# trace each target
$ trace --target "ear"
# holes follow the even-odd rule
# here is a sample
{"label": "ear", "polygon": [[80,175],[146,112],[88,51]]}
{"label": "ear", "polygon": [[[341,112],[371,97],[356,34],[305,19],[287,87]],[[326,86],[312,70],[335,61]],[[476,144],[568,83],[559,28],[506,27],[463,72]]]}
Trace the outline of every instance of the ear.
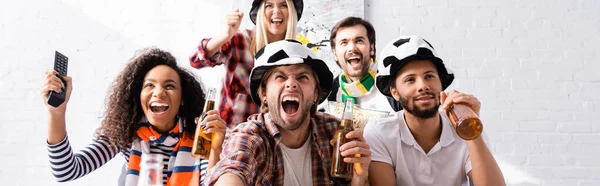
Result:
{"label": "ear", "polygon": [[268,99],[266,97],[266,93],[265,95],[264,91],[259,91],[261,92],[258,92],[261,102],[262,101]]}
{"label": "ear", "polygon": [[395,88],[390,87],[389,90],[390,88],[390,93],[392,96],[396,101],[400,101],[400,95],[397,89]]}
{"label": "ear", "polygon": [[374,48],[375,48],[374,44],[371,44],[370,47],[370,56],[374,56],[375,55],[375,51]]}
{"label": "ear", "polygon": [[334,61],[338,62],[336,61],[338,61],[336,55],[336,51],[334,47],[332,47],[332,51],[334,59]]}

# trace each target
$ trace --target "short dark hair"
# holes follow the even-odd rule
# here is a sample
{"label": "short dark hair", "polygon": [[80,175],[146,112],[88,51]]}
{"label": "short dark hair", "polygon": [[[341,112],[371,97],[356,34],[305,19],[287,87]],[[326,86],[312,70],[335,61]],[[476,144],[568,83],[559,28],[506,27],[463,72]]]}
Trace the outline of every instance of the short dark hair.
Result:
{"label": "short dark hair", "polygon": [[361,25],[365,27],[369,41],[373,46],[373,53],[372,58],[375,59],[375,55],[376,51],[375,49],[376,39],[376,35],[375,30],[371,23],[364,19],[357,17],[351,17],[353,16],[342,19],[341,21],[340,21],[332,28],[330,36],[330,44],[332,49],[335,49],[335,39],[337,35],[337,33],[340,28],[351,27],[357,25]]}
{"label": "short dark hair", "polygon": [[[279,66],[276,66],[269,68],[264,74],[258,89],[258,96],[260,97],[265,95],[266,93],[266,85],[268,82],[269,77],[275,72],[275,69]],[[320,82],[318,77],[315,71],[311,68],[310,68],[314,79],[316,84],[315,85],[315,91],[317,92],[321,92]],[[261,99],[260,112],[263,113],[267,113],[269,112],[268,105],[266,105]],[[310,114],[313,115],[315,114],[317,110],[318,104],[314,104],[311,108],[310,110]],[[314,99],[318,99],[318,97]]]}

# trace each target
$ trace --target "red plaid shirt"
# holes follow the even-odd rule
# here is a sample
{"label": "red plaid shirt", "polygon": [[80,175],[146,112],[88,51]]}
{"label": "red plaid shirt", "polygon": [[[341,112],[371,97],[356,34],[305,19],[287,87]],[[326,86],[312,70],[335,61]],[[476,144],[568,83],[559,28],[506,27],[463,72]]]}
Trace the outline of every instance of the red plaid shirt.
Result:
{"label": "red plaid shirt", "polygon": [[[221,154],[221,159],[208,173],[207,181],[208,185],[212,185],[217,181],[218,177],[226,173],[231,173],[237,175],[244,183],[244,185],[283,185],[284,174],[283,159],[281,150],[278,146],[282,139],[281,135],[275,123],[273,123],[269,114],[260,113],[251,116],[247,122],[242,123],[231,132],[229,139],[226,143]],[[310,136],[312,139],[310,144],[312,164],[312,177],[313,185],[325,186],[334,185],[348,185],[350,181],[343,181],[330,177],[331,160],[333,148],[329,142],[332,139],[337,128],[340,124],[340,120],[331,115],[319,112],[311,118],[311,127]]]}
{"label": "red plaid shirt", "polygon": [[[200,69],[208,66],[213,67],[217,65],[225,64],[225,74],[223,84],[221,91],[221,99],[218,108],[220,115],[225,121],[228,128],[233,128],[238,124],[245,121],[251,114],[258,113],[260,107],[252,101],[249,88],[249,76],[254,64],[254,60],[250,50],[250,44],[252,36],[252,30],[240,30],[227,42],[222,45],[219,51],[209,58],[206,55],[204,49],[210,38],[203,39],[195,52],[190,58],[190,65],[195,68]],[[237,100],[238,96],[245,99]]]}

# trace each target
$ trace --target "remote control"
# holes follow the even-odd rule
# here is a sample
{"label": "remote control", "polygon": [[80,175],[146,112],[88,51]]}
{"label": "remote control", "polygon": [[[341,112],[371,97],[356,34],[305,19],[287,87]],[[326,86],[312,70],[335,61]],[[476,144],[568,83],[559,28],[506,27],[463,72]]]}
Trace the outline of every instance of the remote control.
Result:
{"label": "remote control", "polygon": [[68,57],[62,54],[55,50],[54,70],[58,72],[57,76],[60,78],[64,85],[61,89],[62,91],[61,93],[53,92],[55,91],[50,91],[47,102],[50,105],[54,107],[58,107],[60,105],[65,101],[66,95],[66,88],[67,84],[66,83],[62,77],[67,75]]}

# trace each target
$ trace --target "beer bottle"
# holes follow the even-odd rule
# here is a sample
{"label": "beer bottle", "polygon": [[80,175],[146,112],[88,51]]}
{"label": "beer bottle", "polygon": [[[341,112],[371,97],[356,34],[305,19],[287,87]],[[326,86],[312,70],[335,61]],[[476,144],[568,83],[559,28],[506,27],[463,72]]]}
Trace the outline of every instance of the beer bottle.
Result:
{"label": "beer bottle", "polygon": [[210,154],[211,148],[211,142],[214,135],[212,133],[208,135],[204,133],[204,129],[200,124],[204,119],[207,115],[207,112],[214,109],[215,105],[215,97],[216,91],[214,88],[208,90],[204,107],[203,112],[200,117],[197,121],[197,128],[196,126],[194,141],[192,149],[192,155],[197,158],[208,158]]}
{"label": "beer bottle", "polygon": [[350,141],[346,136],[349,132],[353,131],[353,103],[351,99],[346,99],[345,102],[344,111],[342,117],[341,126],[337,130],[334,135],[334,141],[331,170],[330,172],[331,176],[341,178],[347,179],[351,179],[353,174],[353,164],[344,162],[344,156],[341,155],[341,151],[339,149],[342,145]]}
{"label": "beer bottle", "polygon": [[474,112],[469,106],[462,104],[456,103],[449,106],[446,113],[450,121],[454,126],[458,136],[465,140],[471,140],[475,139],[481,135],[483,128],[482,122]]}
{"label": "beer bottle", "polygon": [[137,186],[163,186],[163,157],[158,154],[142,153],[142,157],[141,157],[139,177]]}

